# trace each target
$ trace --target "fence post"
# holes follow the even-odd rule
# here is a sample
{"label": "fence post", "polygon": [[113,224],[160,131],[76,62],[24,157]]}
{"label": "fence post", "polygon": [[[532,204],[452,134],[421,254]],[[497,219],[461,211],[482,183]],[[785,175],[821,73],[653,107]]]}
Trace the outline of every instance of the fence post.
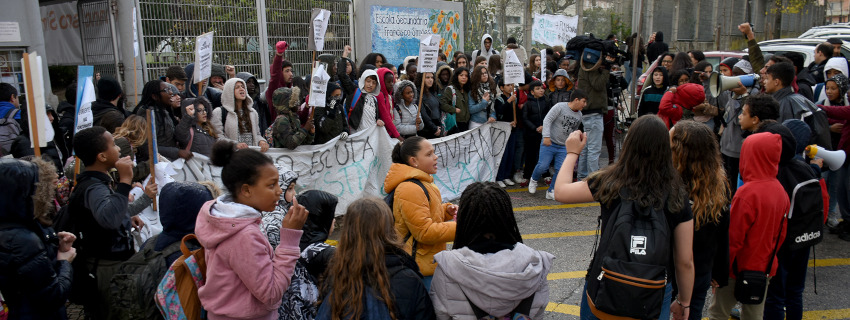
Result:
{"label": "fence post", "polygon": [[266,85],[267,85],[270,77],[269,56],[270,54],[268,48],[269,44],[269,40],[267,32],[266,11],[265,0],[255,0],[256,4],[258,26],[259,44],[259,50],[261,57],[261,71],[262,79],[266,80]]}

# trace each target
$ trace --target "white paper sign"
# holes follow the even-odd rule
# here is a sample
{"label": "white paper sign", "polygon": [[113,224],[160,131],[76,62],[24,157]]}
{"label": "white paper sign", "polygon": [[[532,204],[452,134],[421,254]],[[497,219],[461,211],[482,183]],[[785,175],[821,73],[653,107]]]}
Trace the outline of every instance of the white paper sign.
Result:
{"label": "white paper sign", "polygon": [[[322,145],[300,146],[293,150],[278,148],[269,149],[265,154],[271,157],[280,170],[295,171],[298,175],[296,191],[312,189],[322,190],[340,197],[335,215],[342,216],[348,204],[364,196],[384,196],[384,182],[392,162],[390,155],[392,149],[397,141],[389,136],[383,127],[373,127],[349,136],[347,140],[334,139]],[[459,198],[464,189],[475,181],[494,181],[510,134],[510,124],[506,122],[496,122],[483,125],[475,129],[438,139],[430,139],[439,158],[437,174],[433,175],[435,184],[440,190],[444,201],[452,201]],[[196,153],[193,158],[180,165],[174,164],[177,174],[173,177],[178,181],[194,181],[213,180],[221,187],[221,168],[210,165],[207,157]]]}
{"label": "white paper sign", "polygon": [[507,50],[506,53],[504,69],[504,84],[523,84],[525,79],[524,69],[514,50]]}
{"label": "white paper sign", "polygon": [[79,131],[93,126],[93,115],[91,107],[91,103],[96,100],[96,96],[94,88],[93,77],[93,66],[78,66],[77,97],[77,101],[75,101],[76,111],[75,133]]}
{"label": "white paper sign", "polygon": [[139,55],[139,44],[138,39],[137,22],[136,9],[137,8],[133,7],[133,39],[134,57],[138,57]]}
{"label": "white paper sign", "polygon": [[214,32],[209,32],[197,37],[195,51],[195,61],[193,78],[195,84],[210,77],[211,73],[213,42],[213,36]]}
{"label": "white paper sign", "polygon": [[546,72],[548,69],[546,68],[547,62],[547,51],[543,49],[543,54],[541,58],[542,63],[541,61],[542,66],[540,71],[541,75],[540,79],[542,83],[546,84]]}
{"label": "white paper sign", "polygon": [[308,106],[324,107],[326,102],[327,91],[327,87],[330,77],[326,71],[324,64],[318,64],[318,66],[313,72],[311,83],[311,90],[309,95],[309,99]]}
{"label": "white paper sign", "polygon": [[21,42],[20,27],[18,22],[0,22],[0,42]]}
{"label": "white paper sign", "polygon": [[323,51],[324,45],[325,35],[330,17],[330,11],[324,9],[314,8],[311,16],[312,18],[309,30],[312,41],[308,42],[308,50]]}
{"label": "white paper sign", "polygon": [[417,69],[419,73],[430,72],[436,72],[438,59],[440,38],[442,38],[438,35],[431,34],[429,35],[423,35],[420,39],[418,63]]}
{"label": "white paper sign", "polygon": [[565,46],[568,40],[576,36],[578,21],[578,16],[570,16],[570,17],[559,15],[535,14],[534,17],[532,31],[532,40],[552,46],[560,45]]}
{"label": "white paper sign", "polygon": [[42,73],[43,72],[42,59],[36,52],[28,54],[28,60],[26,57],[20,60],[23,67],[28,68],[31,79],[27,79],[27,73],[23,72],[28,112],[35,115],[36,123],[29,123],[29,131],[30,137],[35,137],[33,134],[36,129],[38,133],[38,146],[35,145],[34,139],[31,139],[31,147],[47,147],[47,142],[53,140],[53,134],[52,127],[48,131],[47,127],[50,127],[45,106],[45,98]]}

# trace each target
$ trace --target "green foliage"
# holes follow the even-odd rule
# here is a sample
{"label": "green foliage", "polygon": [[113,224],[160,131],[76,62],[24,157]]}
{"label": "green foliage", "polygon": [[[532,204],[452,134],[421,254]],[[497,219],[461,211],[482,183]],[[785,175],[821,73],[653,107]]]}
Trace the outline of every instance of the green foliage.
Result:
{"label": "green foliage", "polygon": [[432,33],[441,35],[440,46],[440,52],[444,53],[447,57],[452,57],[453,53],[458,49],[460,26],[460,12],[432,9],[432,13],[429,18],[429,23]]}

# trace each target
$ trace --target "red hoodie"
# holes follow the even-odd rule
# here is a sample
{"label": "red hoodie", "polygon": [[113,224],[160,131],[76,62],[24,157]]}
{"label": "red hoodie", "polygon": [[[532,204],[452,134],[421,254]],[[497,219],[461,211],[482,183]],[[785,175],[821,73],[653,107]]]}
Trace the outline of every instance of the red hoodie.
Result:
{"label": "red hoodie", "polygon": [[393,102],[392,95],[387,88],[388,85],[392,89],[393,84],[385,85],[385,75],[393,73],[388,68],[380,68],[376,70],[379,80],[380,92],[377,97],[378,109],[378,113],[389,135],[393,138],[398,138],[400,135],[393,122],[392,111]]}
{"label": "red hoodie", "polygon": [[[729,232],[729,260],[732,264],[730,273],[733,277],[739,271],[747,270],[754,271],[764,271],[776,244],[778,231],[780,234],[778,238],[781,244],[785,236],[785,225],[779,226],[791,207],[787,193],[776,177],[782,149],[781,135],[771,133],[758,133],[750,136],[744,140],[741,151],[740,164],[740,171],[744,184],[737,189],[732,201]],[[776,271],[777,261],[775,258],[770,270],[771,277]]]}
{"label": "red hoodie", "polygon": [[284,59],[282,56],[276,55],[275,54],[272,65],[270,68],[270,79],[266,90],[265,95],[269,110],[272,119],[275,119],[277,115],[277,111],[272,102],[273,100],[273,94],[276,89],[283,87],[292,87],[292,82],[286,83],[283,79],[282,67]]}
{"label": "red hoodie", "polygon": [[665,93],[659,105],[659,110],[657,115],[667,124],[668,129],[682,118],[683,108],[691,110],[694,107],[705,101],[705,90],[703,86],[699,84],[688,83],[678,86],[676,92],[669,92]]}

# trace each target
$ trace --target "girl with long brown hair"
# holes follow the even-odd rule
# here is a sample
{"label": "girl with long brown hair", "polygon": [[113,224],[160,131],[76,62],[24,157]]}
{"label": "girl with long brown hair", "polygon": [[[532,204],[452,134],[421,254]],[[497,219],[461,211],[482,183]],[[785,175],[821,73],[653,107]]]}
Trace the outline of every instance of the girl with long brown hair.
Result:
{"label": "girl with long brown hair", "polygon": [[[689,319],[701,319],[706,295],[711,284],[719,283],[725,286],[728,279],[728,264],[729,249],[728,240],[729,218],[727,207],[729,203],[729,189],[717,142],[710,128],[704,124],[689,120],[678,122],[670,131],[673,165],[680,174],[688,192],[694,219],[694,239],[693,246],[695,274]],[[674,294],[678,289],[674,284]]]}
{"label": "girl with long brown hair", "polygon": [[497,94],[496,85],[489,73],[487,66],[476,66],[470,79],[471,85],[469,96],[470,129],[474,129],[486,123],[495,122],[495,111],[493,108],[493,101]]}
{"label": "girl with long brown hair", "polygon": [[218,140],[218,135],[209,121],[209,115],[212,111],[212,106],[206,98],[203,97],[199,98],[190,98],[181,102],[181,111],[182,117],[175,130],[175,137],[180,147],[195,152],[208,156],[210,156],[213,144]]}
{"label": "girl with long brown hair", "polygon": [[526,70],[528,73],[533,75],[538,72],[541,68],[541,56],[538,54],[534,54],[529,57],[529,58]]}
{"label": "girl with long brown hair", "polygon": [[416,263],[402,248],[402,243],[393,227],[392,212],[383,200],[376,198],[362,198],[351,203],[347,208],[338,246],[329,264],[321,289],[320,307],[316,318],[337,320],[344,319],[434,319],[434,310]]}
{"label": "girl with long brown hair", "polygon": [[137,163],[133,170],[133,182],[144,180],[149,174],[149,167],[147,164],[149,157],[147,145],[147,133],[148,127],[146,119],[140,116],[134,115],[129,115],[120,127],[116,128],[114,136],[115,145],[119,147],[121,157],[129,156]]}

